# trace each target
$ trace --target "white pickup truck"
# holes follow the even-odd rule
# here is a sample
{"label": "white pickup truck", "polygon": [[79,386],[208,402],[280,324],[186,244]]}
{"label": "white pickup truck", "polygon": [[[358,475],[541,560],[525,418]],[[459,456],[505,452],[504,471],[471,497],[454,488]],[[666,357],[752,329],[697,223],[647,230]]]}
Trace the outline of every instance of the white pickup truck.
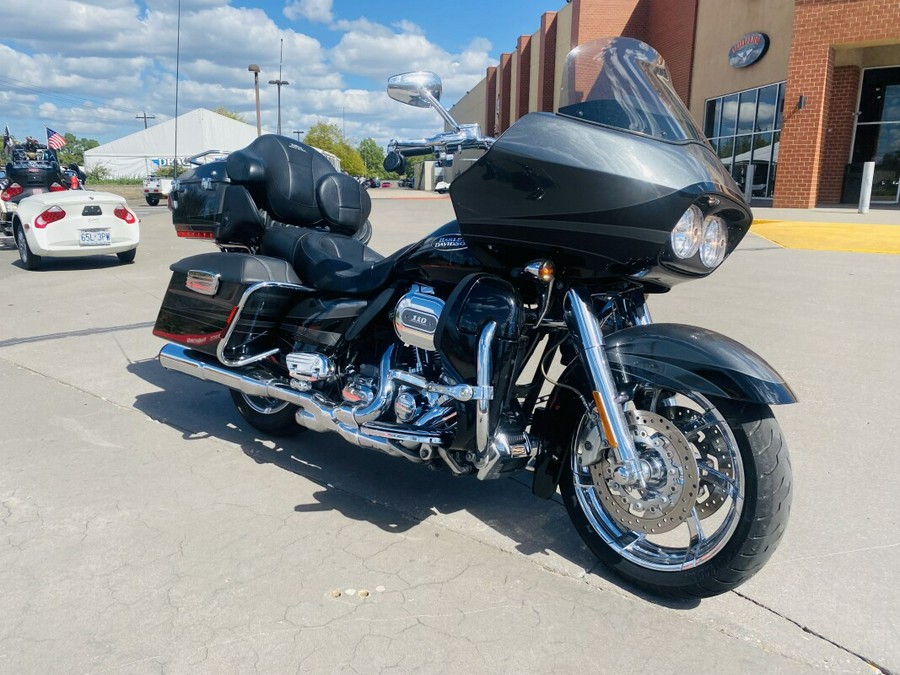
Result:
{"label": "white pickup truck", "polygon": [[173,179],[169,178],[165,178],[155,175],[151,175],[144,178],[143,183],[143,189],[145,200],[149,206],[157,206],[161,199],[167,198],[172,188]]}

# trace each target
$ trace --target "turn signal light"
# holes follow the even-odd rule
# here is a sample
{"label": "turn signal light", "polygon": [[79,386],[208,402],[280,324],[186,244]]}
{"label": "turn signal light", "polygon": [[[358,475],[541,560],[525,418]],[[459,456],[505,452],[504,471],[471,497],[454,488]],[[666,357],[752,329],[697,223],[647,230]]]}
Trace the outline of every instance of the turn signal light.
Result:
{"label": "turn signal light", "polygon": [[58,206],[52,206],[37,216],[34,222],[34,227],[40,229],[44,228],[51,223],[61,220],[66,217],[66,212]]}
{"label": "turn signal light", "polygon": [[129,210],[124,206],[126,205],[120,203],[115,207],[114,212],[115,216],[129,224],[133,224],[136,222],[136,218],[134,214]]}

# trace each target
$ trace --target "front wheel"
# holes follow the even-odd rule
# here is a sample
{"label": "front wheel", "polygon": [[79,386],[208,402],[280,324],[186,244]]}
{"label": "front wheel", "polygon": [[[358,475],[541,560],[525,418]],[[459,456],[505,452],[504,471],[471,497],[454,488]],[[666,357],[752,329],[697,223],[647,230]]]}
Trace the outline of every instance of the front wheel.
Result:
{"label": "front wheel", "polygon": [[[646,486],[621,486],[616,479],[611,451],[589,452],[606,446],[595,411],[569,415],[571,453],[560,486],[565,506],[579,534],[596,556],[621,577],[654,594],[682,597],[706,597],[732,590],[755,574],[772,555],[786,527],[791,501],[791,470],[788,452],[779,426],[766,405],[709,398],[695,392],[679,392],[647,385],[636,387],[633,399],[625,406],[643,471]],[[582,464],[582,458],[592,456],[590,467]]]}

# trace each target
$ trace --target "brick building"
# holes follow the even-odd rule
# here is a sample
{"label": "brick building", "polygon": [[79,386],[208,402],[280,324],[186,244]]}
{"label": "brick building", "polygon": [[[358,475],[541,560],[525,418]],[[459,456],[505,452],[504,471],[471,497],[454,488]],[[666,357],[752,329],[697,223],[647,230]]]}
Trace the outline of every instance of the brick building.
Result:
{"label": "brick building", "polygon": [[452,112],[459,122],[479,122],[489,135],[498,135],[527,112],[554,111],[558,105],[559,83],[565,56],[573,47],[596,38],[620,35],[641,39],[655,47],[665,58],[676,89],[743,190],[749,178],[754,199],[778,207],[798,208],[857,201],[863,161],[876,162],[872,203],[897,204],[900,199],[900,0],[594,0],[572,0],[559,9],[535,18],[536,33],[518,37],[513,51],[501,55],[499,66],[488,68],[484,79],[453,107]]}

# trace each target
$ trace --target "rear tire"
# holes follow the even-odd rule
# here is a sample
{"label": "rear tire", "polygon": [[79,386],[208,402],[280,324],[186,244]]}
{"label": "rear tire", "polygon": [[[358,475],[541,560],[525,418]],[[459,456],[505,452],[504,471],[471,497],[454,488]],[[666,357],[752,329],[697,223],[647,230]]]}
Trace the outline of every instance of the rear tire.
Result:
{"label": "rear tire", "polygon": [[[638,452],[663,468],[658,489],[619,488],[602,469],[610,464],[581,467],[578,451],[590,447],[587,414],[567,415],[570,453],[561,477],[560,488],[565,506],[578,533],[597,558],[618,575],[652,594],[677,597],[708,597],[732,590],[752,577],[771,556],[785,531],[791,503],[791,465],[782,433],[767,405],[707,398],[694,392],[656,391],[656,395],[635,401],[638,408],[658,409],[637,416],[645,425],[635,442],[645,443]],[[672,403],[676,396],[703,402],[704,411],[698,413]],[[653,454],[657,439],[669,439],[660,446],[673,452]],[[675,501],[679,507],[667,511]]]}
{"label": "rear tire", "polygon": [[120,262],[124,264],[129,264],[134,262],[136,255],[136,248],[130,250],[116,253],[117,256]]}
{"label": "rear tire", "polygon": [[297,406],[281,400],[250,396],[236,390],[230,390],[231,397],[238,411],[247,422],[256,429],[264,433],[274,436],[290,436],[303,429],[296,423],[295,416]]}
{"label": "rear tire", "polygon": [[33,253],[29,246],[23,229],[20,224],[16,224],[14,230],[15,238],[21,261],[25,269],[33,271],[38,269],[41,264],[41,257]]}
{"label": "rear tire", "polygon": [[149,206],[157,206],[160,201],[160,197],[157,195],[146,195],[145,197],[146,201]]}

